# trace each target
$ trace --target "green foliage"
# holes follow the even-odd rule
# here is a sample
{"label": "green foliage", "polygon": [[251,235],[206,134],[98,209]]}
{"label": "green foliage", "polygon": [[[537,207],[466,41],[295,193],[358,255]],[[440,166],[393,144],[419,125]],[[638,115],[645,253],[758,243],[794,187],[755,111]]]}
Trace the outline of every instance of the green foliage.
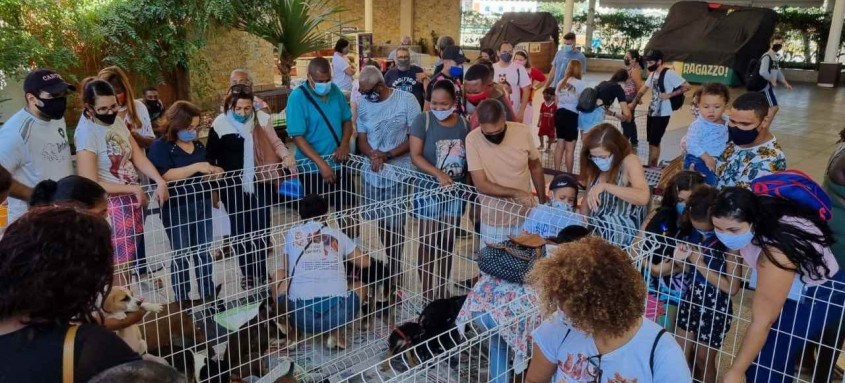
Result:
{"label": "green foliage", "polygon": [[[786,60],[798,62],[802,61],[806,64],[817,63],[822,61],[831,25],[832,15],[823,8],[818,7],[812,8],[784,7],[776,9],[778,16],[778,23],[775,31],[786,38],[784,53]],[[845,29],[839,39],[845,43]]]}
{"label": "green foliage", "polygon": [[[488,16],[476,11],[468,10],[470,11],[463,11],[461,16],[460,45],[466,47],[476,47],[480,45],[480,40],[492,27],[499,18],[496,16]],[[435,42],[432,47],[437,43]]]}
{"label": "green foliage", "polygon": [[345,10],[327,0],[244,0],[236,3],[235,27],[266,40],[276,47],[279,55],[279,67],[284,85],[290,85],[290,70],[294,64],[296,59],[306,53],[326,48],[326,41],[323,34],[328,30],[339,30],[341,21],[331,18]]}
{"label": "green foliage", "polygon": [[624,51],[631,48],[640,48],[644,46],[648,38],[661,27],[663,20],[658,17],[645,15],[627,10],[616,10],[609,13],[596,13],[595,18],[596,30],[598,34],[603,42],[603,47],[602,51],[615,54],[624,54]]}

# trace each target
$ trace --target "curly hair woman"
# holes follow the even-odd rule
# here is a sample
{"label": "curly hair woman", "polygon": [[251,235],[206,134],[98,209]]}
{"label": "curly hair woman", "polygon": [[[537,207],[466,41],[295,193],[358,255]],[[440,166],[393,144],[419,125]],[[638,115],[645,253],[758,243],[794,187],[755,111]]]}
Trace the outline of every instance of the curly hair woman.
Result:
{"label": "curly hair woman", "polygon": [[526,376],[526,383],[546,383],[550,381],[588,381],[604,383],[610,381],[664,382],[692,382],[691,376],[680,347],[658,324],[643,318],[646,289],[640,274],[624,251],[600,238],[588,237],[575,242],[559,246],[554,256],[538,261],[527,278],[538,292],[541,310],[546,319],[533,333],[534,347],[532,362]]}
{"label": "curly hair woman", "polygon": [[106,221],[100,217],[71,207],[42,207],[33,209],[7,228],[0,244],[0,361],[0,379],[12,378],[17,381],[38,382],[62,382],[62,346],[71,328],[75,328],[74,347],[74,381],[81,382],[87,381],[96,374],[113,366],[140,359],[124,341],[111,332],[98,325],[70,326],[71,321],[94,322],[93,313],[98,311],[97,298],[110,289],[113,271],[111,231]]}
{"label": "curly hair woman", "polygon": [[[722,190],[711,209],[711,214],[716,236],[728,248],[738,252],[744,262],[754,271],[750,285],[756,289],[751,309],[751,321],[743,337],[742,342],[730,367],[721,378],[724,383],[742,382],[743,373],[748,383],[783,381],[792,381],[796,375],[795,362],[796,356],[806,343],[816,342],[825,330],[842,332],[845,277],[830,247],[834,242],[831,229],[818,213],[785,199],[756,195],[749,190],[737,187],[729,187]],[[835,344],[822,342],[817,365],[830,366],[837,358]],[[819,370],[814,371],[825,382],[832,381],[831,371]]]}

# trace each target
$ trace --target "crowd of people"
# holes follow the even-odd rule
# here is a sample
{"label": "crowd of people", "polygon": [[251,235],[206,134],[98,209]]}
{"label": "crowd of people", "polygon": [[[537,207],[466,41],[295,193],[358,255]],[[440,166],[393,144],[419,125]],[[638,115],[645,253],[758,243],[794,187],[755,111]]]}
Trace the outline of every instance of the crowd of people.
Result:
{"label": "crowd of people", "polygon": [[[657,165],[661,142],[679,97],[692,88],[657,51],[625,53],[625,66],[592,88],[585,82],[586,60],[569,32],[547,75],[531,66],[528,54],[507,41],[470,64],[453,39],[443,36],[437,45],[439,63],[432,74],[411,63],[412,51],[404,45],[392,52],[396,66],[384,73],[373,65],[356,70],[346,59],[350,42],[338,40],[331,62],[320,56],[309,61],[305,83],[290,92],[285,114],[295,154],[274,133],[267,104],[253,93],[251,76],[244,70],[232,71],[226,96],[204,142],[199,139],[200,108],[184,100],[165,108],[153,87],[136,100],[128,77],[119,67],[108,67],[74,87],[48,68],[32,70],[24,82],[26,105],[0,128],[0,201],[9,198],[9,225],[0,241],[0,354],[5,362],[0,376],[28,377],[32,381],[55,381],[68,374],[84,382],[106,369],[142,358],[109,331],[142,321],[143,310],[119,322],[105,320],[98,303],[111,288],[145,280],[154,272],[145,261],[144,219],[151,197],[157,205],[172,251],[169,275],[175,300],[214,299],[213,264],[210,252],[212,208],[225,206],[236,242],[234,248],[244,292],[271,286],[273,298],[293,312],[291,339],[302,333],[328,333],[326,347],[347,348],[345,328],[359,316],[369,292],[359,281],[347,281],[345,261],[363,270],[371,265],[354,217],[342,215],[337,229],[329,225],[326,214],[367,204],[362,219],[376,222],[386,257],[388,277],[399,286],[408,217],[418,221],[417,271],[425,299],[448,298],[454,249],[465,216],[475,225],[481,249],[526,232],[556,238],[557,248],[535,265],[522,284],[484,273],[468,282],[469,294],[457,321],[490,331],[489,381],[507,382],[512,372],[524,372],[525,382],[574,381],[717,381],[716,361],[734,316],[732,299],[744,284],[744,268],[751,269],[752,315],[732,362],[719,373],[721,383],[791,381],[803,347],[817,347],[815,381],[829,381],[842,340],[845,275],[841,270],[845,203],[845,129],[827,168],[822,188],[833,200],[827,217],[802,200],[752,191],[752,184],[786,169],[786,159],[770,129],[778,107],[773,88],[786,83],[776,66],[781,37],[774,37],[765,71],[770,84],[762,91],[733,96],[724,84],[703,84],[693,97],[695,118],[682,142],[684,170],[672,177],[655,211],[643,167]],[[272,207],[278,200],[278,180],[297,173],[303,189],[298,211],[301,221],[286,232],[282,267],[268,271]],[[532,131],[533,91],[543,92],[537,131],[547,143],[556,140],[554,170],[566,170],[547,185],[539,149]],[[651,88],[647,124],[649,155],[645,165],[635,153],[638,139],[633,114]],[[83,111],[73,135],[77,158],[73,164],[64,114],[73,92],[78,92]],[[539,307],[542,321],[537,328],[498,326]],[[354,149],[366,162],[358,174],[343,165]],[[390,203],[415,192],[411,215]],[[409,185],[406,169],[418,171],[434,181]],[[473,185],[473,194],[464,196],[453,184]],[[652,301],[666,314],[650,314],[644,302]],[[639,255],[649,260],[639,270],[630,259]],[[527,306],[502,305],[529,295]],[[585,105],[583,93],[594,93],[591,105]],[[622,130],[604,120],[620,119]],[[77,355],[67,362],[68,347]]]}

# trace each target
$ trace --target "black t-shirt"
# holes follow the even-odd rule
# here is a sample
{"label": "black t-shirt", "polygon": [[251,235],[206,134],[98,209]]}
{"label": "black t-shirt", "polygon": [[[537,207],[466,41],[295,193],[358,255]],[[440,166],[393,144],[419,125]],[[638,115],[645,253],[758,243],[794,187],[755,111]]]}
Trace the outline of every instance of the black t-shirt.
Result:
{"label": "black t-shirt", "polygon": [[624,90],[620,84],[615,82],[603,81],[596,88],[598,95],[598,99],[602,101],[602,105],[609,107],[617,100],[619,103],[626,102],[626,98]]}
{"label": "black t-shirt", "polygon": [[[21,382],[38,383],[36,382],[53,383],[62,381],[62,361],[63,347],[67,326],[48,325],[39,327],[32,326],[4,335],[0,335],[0,383]],[[140,356],[129,348],[123,340],[113,333],[98,325],[82,325],[76,335],[74,357],[74,382],[86,382],[99,373],[114,366],[138,360]]]}
{"label": "black t-shirt", "polygon": [[422,82],[417,80],[417,74],[425,72],[420,66],[412,65],[407,71],[403,71],[395,67],[389,70],[384,76],[385,82],[389,87],[411,93],[416,97],[421,107],[423,106],[424,100],[424,90]]}

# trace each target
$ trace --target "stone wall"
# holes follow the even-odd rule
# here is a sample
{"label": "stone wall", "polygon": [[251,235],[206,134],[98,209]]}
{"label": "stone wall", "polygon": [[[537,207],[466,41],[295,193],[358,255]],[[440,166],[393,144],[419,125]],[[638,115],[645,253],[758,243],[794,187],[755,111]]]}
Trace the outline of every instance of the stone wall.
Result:
{"label": "stone wall", "polygon": [[415,0],[414,7],[414,40],[417,41],[421,38],[424,38],[429,48],[432,48],[434,44],[431,40],[431,32],[433,31],[439,36],[451,36],[458,42],[460,37],[461,5],[460,0]]}
{"label": "stone wall", "polygon": [[[415,42],[421,38],[426,39],[426,43],[430,44],[432,29],[438,36],[447,35],[459,38],[461,6],[460,0],[414,0],[414,33],[413,38]],[[400,26],[400,0],[389,0],[385,1],[373,0],[373,25],[374,43],[383,44],[389,41],[393,44],[398,44],[401,37]],[[346,11],[338,15],[338,19],[346,26],[357,27],[360,31],[364,31],[364,0],[334,0],[334,4],[343,7]]]}
{"label": "stone wall", "polygon": [[222,30],[213,32],[206,46],[198,53],[205,58],[208,65],[207,70],[193,70],[192,75],[192,82],[195,93],[202,88],[203,83],[211,94],[199,94],[194,96],[195,101],[204,106],[210,103],[216,103],[227,88],[231,70],[238,68],[246,69],[251,72],[256,85],[273,85],[275,69],[273,49],[271,44],[259,38],[242,31],[232,30]]}

